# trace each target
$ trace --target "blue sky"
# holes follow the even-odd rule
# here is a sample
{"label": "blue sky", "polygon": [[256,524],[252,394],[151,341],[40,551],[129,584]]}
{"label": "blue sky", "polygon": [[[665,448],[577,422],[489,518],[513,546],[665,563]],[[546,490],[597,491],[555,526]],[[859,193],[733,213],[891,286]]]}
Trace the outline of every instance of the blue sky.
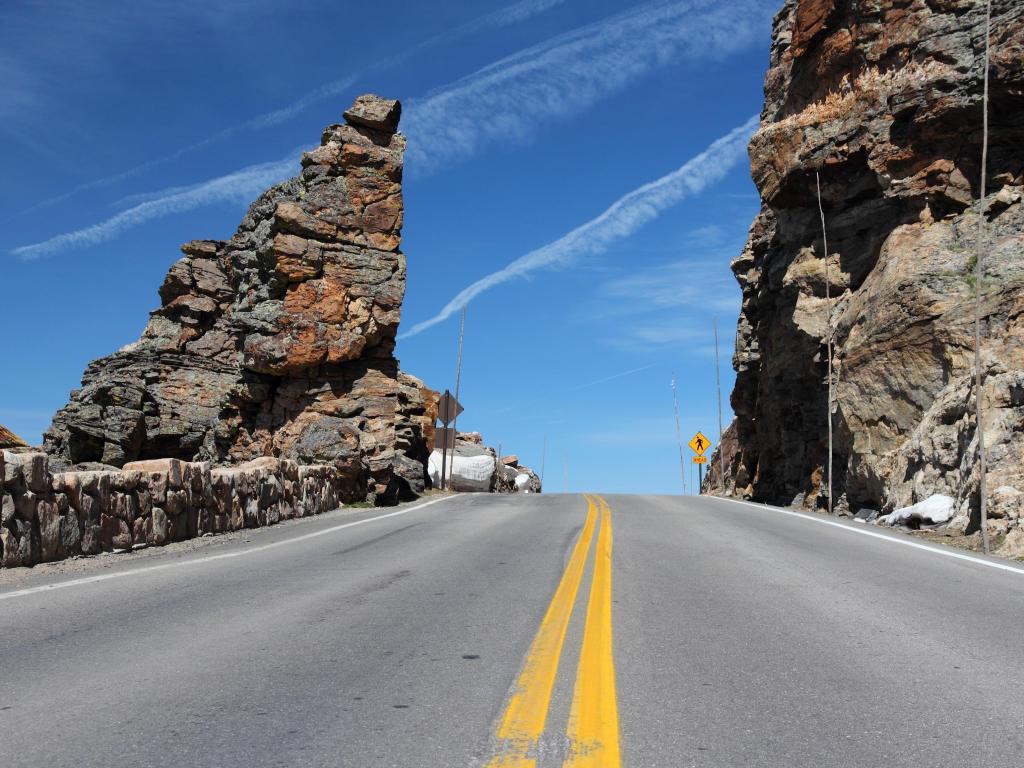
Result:
{"label": "blue sky", "polygon": [[5,181],[0,187],[4,362],[0,383],[0,422],[35,443],[90,361],[136,339],[157,302],[157,288],[187,239],[229,237],[257,191],[295,172],[297,151],[317,144],[320,131],[363,91],[402,99],[408,144],[404,241],[410,273],[398,354],[404,368],[437,389],[454,386],[459,306],[468,302],[460,428],[477,429],[539,470],[545,441],[548,490],[678,492],[680,487],[670,380],[679,377],[683,432],[718,435],[712,322],[717,317],[721,338],[721,373],[726,424],[739,291],[727,265],[741,248],[758,205],[743,145],[760,106],[775,0],[614,2],[606,0],[502,0],[380,4],[254,0],[152,0],[13,2],[0,6],[0,148]]}

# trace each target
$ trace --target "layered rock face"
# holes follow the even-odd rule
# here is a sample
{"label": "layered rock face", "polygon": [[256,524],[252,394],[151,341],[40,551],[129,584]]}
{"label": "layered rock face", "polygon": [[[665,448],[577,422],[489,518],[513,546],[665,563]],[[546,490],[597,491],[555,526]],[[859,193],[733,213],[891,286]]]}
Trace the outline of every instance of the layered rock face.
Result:
{"label": "layered rock face", "polygon": [[402,175],[405,139],[397,130],[401,105],[375,96],[361,96],[345,114],[345,124],[328,126],[318,148],[304,154],[300,174],[264,192],[253,204],[229,241],[194,240],[181,248],[185,256],[172,267],[159,291],[161,302],[138,341],[88,366],[82,382],[45,436],[45,448],[59,469],[96,463],[120,467],[130,461],[165,458],[233,464],[271,455],[303,464],[330,464],[348,479],[350,500],[369,497],[385,503],[423,490],[435,397],[420,381],[400,372],[393,354],[406,278],[405,258],[399,249],[403,216]]}
{"label": "layered rock face", "polygon": [[[903,507],[938,493],[955,498],[958,526],[976,529],[978,504],[977,443],[973,402],[973,271],[978,252],[983,253],[982,327],[991,489],[1013,502],[994,504],[996,533],[1006,533],[1024,513],[1015,490],[1024,490],[1021,438],[1024,426],[1024,6],[1017,0],[993,1],[988,196],[980,201],[984,3],[973,0],[787,0],[776,18],[761,126],[750,145],[752,175],[764,201],[744,251],[732,265],[744,293],[734,363],[738,376],[731,402],[738,417],[725,447],[727,484],[737,493],[776,503],[811,502],[819,496],[827,460],[826,267],[832,302],[835,379],[835,487],[839,509]],[[819,175],[830,252],[825,263],[815,175]]]}

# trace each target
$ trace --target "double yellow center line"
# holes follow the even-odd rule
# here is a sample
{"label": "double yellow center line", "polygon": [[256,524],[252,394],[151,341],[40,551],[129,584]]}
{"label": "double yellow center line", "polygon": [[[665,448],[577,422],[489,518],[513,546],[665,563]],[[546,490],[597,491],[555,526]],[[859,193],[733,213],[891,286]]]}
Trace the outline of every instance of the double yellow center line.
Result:
{"label": "double yellow center line", "polygon": [[563,768],[620,768],[618,715],[613,654],[611,569],[612,565],[612,537],[611,510],[602,498],[589,496],[586,522],[527,655],[496,731],[497,747],[487,768],[536,768],[538,744],[543,735],[562,650],[599,516],[600,524],[582,645],[567,730],[569,749]]}

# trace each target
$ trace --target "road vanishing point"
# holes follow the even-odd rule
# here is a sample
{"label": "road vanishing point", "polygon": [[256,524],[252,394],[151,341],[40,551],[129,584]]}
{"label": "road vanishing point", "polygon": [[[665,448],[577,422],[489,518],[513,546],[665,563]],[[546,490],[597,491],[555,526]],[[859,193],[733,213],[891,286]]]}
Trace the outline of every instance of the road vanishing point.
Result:
{"label": "road vanishing point", "polygon": [[730,767],[1013,766],[1024,765],[1024,568],[853,523],[707,497],[482,494],[447,497],[389,510],[351,510],[127,557],[109,556],[3,575],[0,585],[0,766],[23,766],[419,766]]}

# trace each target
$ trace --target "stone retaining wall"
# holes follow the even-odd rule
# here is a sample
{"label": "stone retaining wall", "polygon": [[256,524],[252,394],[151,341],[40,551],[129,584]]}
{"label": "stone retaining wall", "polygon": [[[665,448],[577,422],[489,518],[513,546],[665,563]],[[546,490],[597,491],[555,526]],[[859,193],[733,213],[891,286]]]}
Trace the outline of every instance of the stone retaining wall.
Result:
{"label": "stone retaining wall", "polygon": [[214,468],[207,462],[190,462],[168,459],[129,463],[121,470],[51,473],[46,453],[0,451],[0,567],[27,566],[74,556],[155,546],[205,535],[275,524],[282,520],[319,514],[364,497],[347,476],[331,465],[300,465],[293,461],[274,458],[262,458],[231,468]]}

